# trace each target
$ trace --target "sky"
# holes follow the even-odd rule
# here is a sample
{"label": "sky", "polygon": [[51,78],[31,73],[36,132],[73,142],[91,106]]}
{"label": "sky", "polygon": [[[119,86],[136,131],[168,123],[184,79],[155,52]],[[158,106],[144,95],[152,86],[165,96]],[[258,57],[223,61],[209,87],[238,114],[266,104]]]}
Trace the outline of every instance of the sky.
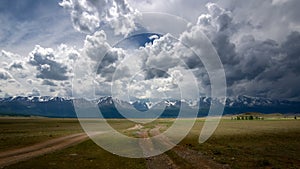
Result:
{"label": "sky", "polygon": [[[300,0],[251,0],[247,1],[233,0],[146,0],[142,1],[130,0],[53,0],[49,1],[39,0],[0,0],[0,97],[19,96],[40,96],[85,97],[89,98],[112,95],[124,99],[150,99],[173,98],[194,99],[200,96],[212,96],[212,83],[218,79],[222,79],[222,72],[225,73],[226,87],[226,93],[228,97],[234,97],[242,95],[280,99],[300,100],[300,21]],[[211,61],[214,56],[213,50],[220,60],[221,66],[215,61]],[[135,36],[142,33],[149,33],[139,37]],[[140,46],[135,46],[142,42],[148,42]]]}

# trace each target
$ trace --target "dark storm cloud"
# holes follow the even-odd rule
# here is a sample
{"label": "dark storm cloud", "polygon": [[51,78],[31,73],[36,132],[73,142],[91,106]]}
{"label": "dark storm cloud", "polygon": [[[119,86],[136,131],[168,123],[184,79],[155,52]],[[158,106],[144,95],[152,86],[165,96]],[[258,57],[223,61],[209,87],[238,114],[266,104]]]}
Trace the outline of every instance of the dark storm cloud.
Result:
{"label": "dark storm cloud", "polygon": [[[232,78],[236,80],[240,80],[244,79],[251,80],[255,78],[273,65],[272,61],[274,60],[275,62],[275,58],[279,56],[281,52],[280,47],[275,41],[271,40],[260,41],[256,41],[254,38],[250,38],[250,40],[246,40],[240,43],[241,48],[237,49],[237,54],[236,58],[240,59],[239,60],[239,63],[235,63],[231,64],[231,65],[235,66],[238,71]],[[228,77],[229,79],[232,77]]]}
{"label": "dark storm cloud", "polygon": [[[253,38],[242,42],[241,43],[239,48],[234,48],[237,54],[233,57],[238,58],[239,61],[230,63],[229,61],[224,64],[227,80],[228,87],[233,91],[237,88],[240,88],[238,92],[242,94],[259,95],[266,97],[285,98],[290,98],[299,97],[299,90],[296,84],[299,84],[300,78],[300,67],[299,69],[300,61],[299,41],[300,39],[299,32],[292,32],[282,44],[273,40],[258,41]],[[222,53],[222,50],[217,52]],[[239,87],[244,86],[243,89]],[[222,55],[220,55],[221,59]]]}
{"label": "dark storm cloud", "polygon": [[216,4],[212,3],[208,3],[206,6],[209,13],[208,15],[201,15],[198,19],[198,25],[202,26],[204,28],[204,32],[208,37],[211,41],[213,45],[214,45],[223,64],[235,64],[238,62],[238,58],[236,58],[235,44],[231,42],[231,38],[234,33],[238,30],[239,26],[238,24],[233,22],[232,12],[228,11],[227,11],[220,7]]}
{"label": "dark storm cloud", "polygon": [[299,74],[300,72],[300,37],[300,33],[298,32],[292,32],[287,38],[287,39],[282,45],[282,49],[287,55],[286,59],[283,61],[287,66],[287,68],[291,68],[294,73]]}
{"label": "dark storm cloud", "polygon": [[199,68],[202,67],[204,68],[204,66],[201,60],[196,54],[193,54],[189,57],[184,58],[184,62],[189,69]]}
{"label": "dark storm cloud", "polygon": [[[249,22],[244,25],[245,21],[238,21],[232,17],[236,17],[232,13],[221,8],[216,4],[211,3],[207,5],[208,13],[199,17],[198,24],[211,41],[218,53],[225,69],[228,91],[229,95],[244,95],[242,94],[257,96],[279,98],[299,99],[300,91],[298,86],[300,81],[300,33],[296,31],[292,32],[281,41],[276,40],[269,38],[257,40],[255,36],[245,32],[245,27],[253,28],[256,26]],[[237,40],[233,41],[233,37],[241,37]],[[198,63],[191,60],[186,63]],[[204,74],[199,74],[200,78]],[[195,67],[196,64],[190,66]]]}
{"label": "dark storm cloud", "polygon": [[235,48],[235,44],[234,44],[230,42],[230,38],[227,34],[222,32],[218,32],[211,40],[212,40],[212,44],[214,45],[223,64],[235,64],[239,61],[238,60],[235,56],[236,56]]}

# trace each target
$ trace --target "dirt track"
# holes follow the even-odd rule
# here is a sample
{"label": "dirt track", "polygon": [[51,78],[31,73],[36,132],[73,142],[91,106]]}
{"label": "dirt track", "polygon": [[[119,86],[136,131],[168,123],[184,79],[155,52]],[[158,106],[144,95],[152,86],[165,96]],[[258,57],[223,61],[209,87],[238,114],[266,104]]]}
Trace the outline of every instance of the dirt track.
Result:
{"label": "dirt track", "polygon": [[75,134],[57,138],[47,141],[30,146],[18,149],[1,152],[0,153],[0,168],[22,161],[23,161],[45,154],[58,150],[77,144],[83,141],[88,139],[88,136],[84,133],[77,133],[79,134]]}
{"label": "dirt track", "polygon": [[[187,168],[204,169],[227,169],[231,168],[227,165],[220,164],[209,158],[205,156],[201,153],[197,151],[193,150],[190,149],[183,146],[179,146],[177,145],[171,150],[169,150],[173,152],[186,163],[189,167]],[[147,168],[150,169],[166,169],[164,168],[173,169],[177,169],[182,167],[176,165],[175,161],[165,153],[154,157],[146,158],[147,162]],[[145,131],[139,133],[141,137],[146,139],[149,135],[154,136],[159,135],[161,134],[160,130],[161,126],[156,126],[155,128],[148,130],[143,130]],[[143,141],[144,142],[139,144],[145,152],[149,152],[153,146],[150,140],[148,138],[147,142]],[[162,137],[158,137],[158,141],[163,144],[170,146],[173,144],[168,138],[162,135],[160,136]]]}
{"label": "dirt track", "polygon": [[[4,152],[0,152],[0,168],[16,163],[23,161],[61,149],[77,144],[89,138],[85,133],[79,133],[58,138],[57,138],[30,146],[13,150],[6,151]],[[198,151],[192,150],[186,147],[182,146],[176,146],[170,151],[174,153],[180,158],[185,161],[189,168],[194,168],[217,169],[225,169],[230,168],[229,166],[220,164],[206,157]],[[182,167],[176,164],[173,158],[166,153],[160,155],[152,157],[146,158],[146,164],[148,169],[166,169],[164,168],[173,169],[177,169]],[[139,143],[142,149],[143,148],[144,152],[149,152],[153,147],[152,143],[148,137],[158,135],[160,134],[160,126],[156,126],[156,127],[152,129],[140,130],[140,136],[145,139]],[[168,145],[173,143],[165,137],[158,137],[160,143]],[[94,133],[97,134],[102,134],[100,133]]]}

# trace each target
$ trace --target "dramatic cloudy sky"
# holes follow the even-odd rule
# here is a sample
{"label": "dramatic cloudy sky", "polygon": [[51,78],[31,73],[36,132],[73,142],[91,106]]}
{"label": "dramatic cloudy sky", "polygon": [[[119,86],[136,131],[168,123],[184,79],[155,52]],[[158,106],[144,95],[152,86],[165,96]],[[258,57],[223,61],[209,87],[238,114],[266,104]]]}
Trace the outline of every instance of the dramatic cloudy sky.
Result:
{"label": "dramatic cloudy sky", "polygon": [[[0,96],[5,97],[17,95],[32,96],[44,95],[57,96],[70,96],[74,95],[92,97],[92,96],[117,95],[122,98],[128,96],[142,99],[149,98],[180,97],[179,87],[192,98],[197,97],[191,83],[196,81],[200,95],[210,95],[210,78],[204,65],[194,52],[202,39],[201,31],[207,36],[216,50],[223,65],[226,76],[227,88],[227,96],[245,95],[283,99],[300,100],[300,8],[300,0],[251,0],[247,1],[235,0],[146,0],[142,1],[130,0],[53,0],[49,1],[41,0],[0,0]],[[160,27],[171,31],[161,35],[143,36],[142,40],[148,38],[149,43],[138,48],[131,47],[130,42],[137,43],[127,39],[126,45],[114,46],[116,42],[139,32],[153,32],[138,22],[146,13],[156,13],[156,17],[162,16],[166,13],[186,19],[185,28],[175,39],[172,32],[179,27],[178,23],[172,24],[163,19],[153,20],[152,27]],[[204,56],[209,56],[204,50],[200,50]],[[77,90],[72,91],[74,85]]]}

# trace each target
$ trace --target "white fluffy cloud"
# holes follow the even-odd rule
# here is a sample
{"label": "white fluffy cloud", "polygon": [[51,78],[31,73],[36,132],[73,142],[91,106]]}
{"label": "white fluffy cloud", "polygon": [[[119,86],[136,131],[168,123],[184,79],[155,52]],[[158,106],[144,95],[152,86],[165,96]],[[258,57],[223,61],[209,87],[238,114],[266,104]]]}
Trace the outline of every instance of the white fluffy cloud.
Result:
{"label": "white fluffy cloud", "polygon": [[98,27],[100,26],[100,20],[99,15],[100,15],[95,7],[88,1],[82,0],[84,1],[81,1],[65,0],[58,4],[67,9],[71,10],[71,18],[75,29],[76,29],[79,31],[85,32],[89,33],[93,31]]}
{"label": "white fluffy cloud", "polygon": [[54,52],[51,48],[41,48],[43,47],[37,45],[34,49],[29,55],[29,63],[34,66],[35,66],[38,72],[39,73],[35,76],[38,78],[44,79],[61,80],[66,80],[68,79],[67,72],[68,74],[67,66],[62,63],[57,62],[55,57]]}
{"label": "white fluffy cloud", "polygon": [[107,40],[105,32],[101,30],[96,32],[92,35],[87,35],[85,40],[83,50],[86,55],[94,61],[100,61],[106,52],[107,53],[111,48],[111,47],[107,42]]}
{"label": "white fluffy cloud", "polygon": [[[207,42],[202,33],[205,33],[215,48],[220,57],[225,69],[229,95],[239,95],[244,94],[257,96],[281,98],[299,99],[299,66],[300,43],[298,11],[300,4],[297,0],[282,1],[272,0],[263,1],[258,0],[248,1],[223,0],[212,4],[208,0],[188,2],[183,0],[168,0],[163,2],[158,0],[137,1],[115,0],[62,0],[59,4],[70,12],[73,25],[76,30],[90,34],[79,43],[83,46],[75,48],[63,44],[57,47],[41,45],[31,46],[31,53],[16,54],[2,50],[0,58],[0,66],[1,95],[7,94],[12,95],[71,95],[72,79],[75,75],[81,94],[95,95],[111,95],[111,87],[113,80],[116,93],[125,98],[129,92],[135,98],[162,97],[178,97],[178,82],[185,86],[186,92],[193,96],[193,91],[188,91],[190,83],[194,78],[186,73],[186,71],[192,72],[197,79],[201,94],[208,94],[210,89],[210,81],[207,70],[218,64],[216,60],[206,64],[213,53],[209,53]],[[137,18],[142,14],[137,11],[166,12],[184,17],[192,23],[186,31],[180,35],[179,41],[167,34],[160,38],[156,37],[154,42],[138,49],[116,48],[110,42],[111,37],[123,37],[129,35],[137,29]],[[153,23],[162,25],[170,29],[175,29],[175,26],[158,19]],[[57,33],[57,44],[61,44],[62,34]],[[193,51],[201,54],[202,60],[197,57]],[[23,32],[17,39],[22,39]],[[13,47],[16,43],[10,43]]]}
{"label": "white fluffy cloud", "polygon": [[78,51],[71,47],[62,44],[55,49],[49,48],[44,48],[38,45],[36,45],[34,49],[27,56],[23,56],[9,52],[3,50],[1,54],[0,59],[3,68],[0,72],[0,78],[6,80],[1,83],[1,87],[2,91],[0,95],[2,96],[21,95],[46,95],[67,96],[71,96],[71,78],[73,77],[72,70],[74,61],[78,59],[80,55]]}
{"label": "white fluffy cloud", "polygon": [[79,31],[87,33],[91,33],[95,32],[97,28],[105,25],[109,25],[114,31],[116,35],[120,34],[125,36],[136,29],[135,20],[140,15],[138,11],[130,7],[126,0],[113,0],[109,1],[103,0],[64,0],[59,4],[63,7],[71,11],[71,17],[74,27]]}
{"label": "white fluffy cloud", "polygon": [[[100,65],[95,63],[98,67],[97,69],[98,77],[96,78],[97,82],[96,93],[104,95],[112,95],[125,100],[129,98],[136,98],[143,99],[150,98],[154,99],[169,98],[181,98],[181,92],[188,93],[189,98],[184,99],[197,99],[195,93],[197,93],[192,88],[193,81],[201,83],[201,79],[194,79],[193,73],[199,73],[200,69],[194,70],[189,70],[188,58],[195,55],[192,51],[170,35],[168,34],[158,39],[155,39],[153,43],[149,43],[145,47],[141,47],[137,49],[129,49],[129,50],[118,48],[110,47],[105,43],[92,43],[96,45],[90,48],[91,45],[86,45],[87,49],[84,50],[87,55],[91,55],[90,57],[93,61],[94,56],[98,56],[98,59],[102,59]],[[101,32],[97,32],[94,35],[88,36],[90,40],[98,36]],[[103,54],[102,50],[98,51],[93,49],[101,49],[104,48],[107,54]],[[81,86],[88,86],[88,84],[81,82]],[[205,93],[204,88],[201,88],[201,93]],[[85,90],[79,87],[80,91]],[[89,52],[90,49],[93,52]]]}
{"label": "white fluffy cloud", "polygon": [[[132,97],[138,98],[157,97],[178,97],[178,89],[174,74],[184,74],[184,70],[192,71],[195,76],[200,87],[200,93],[208,95],[210,88],[210,79],[205,69],[213,70],[214,66],[218,65],[218,61],[209,59],[214,53],[209,53],[207,39],[202,35],[203,31],[208,37],[217,51],[224,66],[227,78],[228,90],[230,95],[238,95],[243,94],[267,97],[279,97],[287,98],[294,97],[291,92],[276,92],[283,89],[284,85],[292,87],[292,83],[297,83],[298,76],[292,72],[298,70],[294,64],[291,68],[286,67],[279,73],[274,73],[284,58],[289,58],[296,54],[287,51],[296,51],[296,48],[291,49],[291,40],[288,40],[282,44],[273,40],[256,40],[255,35],[239,36],[244,28],[243,23],[234,19],[234,13],[225,9],[214,3],[206,3],[207,13],[199,15],[197,24],[193,26],[179,37],[181,41],[195,51],[201,54],[202,61],[190,50],[168,34],[164,36],[143,48],[131,51],[110,46],[107,42],[106,35],[103,31],[98,31],[92,35],[88,35],[85,42],[85,46],[83,50],[86,56],[91,59],[99,75],[97,85],[97,93],[103,95],[111,95],[111,80],[115,82],[113,92],[117,93],[119,97],[124,99],[128,98],[128,90]],[[297,41],[297,33],[295,33],[288,38]],[[271,88],[271,84],[279,87],[275,89]],[[283,80],[291,81],[283,84]],[[274,82],[274,78],[281,79]],[[187,83],[184,88],[189,88]],[[215,70],[215,76],[219,70]],[[97,64],[101,59],[101,64]],[[293,91],[298,90],[293,87]],[[188,81],[192,80],[191,76]]]}

